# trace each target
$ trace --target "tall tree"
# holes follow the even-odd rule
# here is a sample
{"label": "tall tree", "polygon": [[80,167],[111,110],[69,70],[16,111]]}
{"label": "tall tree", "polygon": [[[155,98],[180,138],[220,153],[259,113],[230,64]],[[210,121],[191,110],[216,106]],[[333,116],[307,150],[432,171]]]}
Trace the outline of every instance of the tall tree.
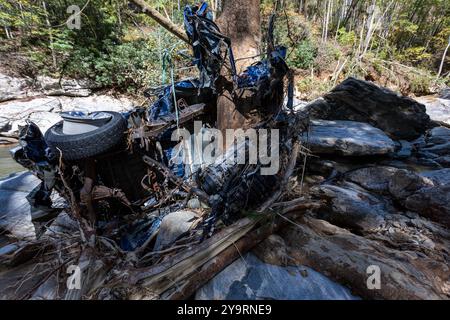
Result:
{"label": "tall tree", "polygon": [[[244,67],[252,62],[252,59],[246,59],[259,54],[260,41],[261,37],[260,0],[224,0],[222,10],[218,16],[217,23],[221,29],[221,31],[231,39],[233,52],[237,60],[236,67],[238,72],[243,71]],[[224,85],[222,93],[219,97],[217,103],[217,126],[219,130],[233,129],[245,127],[247,121],[244,108],[237,100],[237,99],[232,93],[233,86],[229,84],[231,79],[227,78],[228,85]]]}
{"label": "tall tree", "polygon": [[[261,0],[224,0],[223,5],[216,21],[222,32],[230,38],[232,43],[232,48],[236,59],[241,59],[255,56],[259,54],[261,35],[260,1]],[[243,60],[238,60],[237,64],[238,70],[247,65],[249,61]]]}

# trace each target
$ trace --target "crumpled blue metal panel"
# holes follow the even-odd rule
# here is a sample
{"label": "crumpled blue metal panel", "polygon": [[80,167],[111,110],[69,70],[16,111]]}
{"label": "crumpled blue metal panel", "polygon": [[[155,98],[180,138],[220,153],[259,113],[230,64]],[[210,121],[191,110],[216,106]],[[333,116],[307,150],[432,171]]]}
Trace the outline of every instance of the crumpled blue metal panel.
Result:
{"label": "crumpled blue metal panel", "polygon": [[186,33],[190,40],[194,51],[194,63],[199,68],[200,74],[200,88],[210,88],[214,90],[215,81],[219,75],[223,63],[228,55],[234,72],[235,74],[234,60],[231,47],[230,39],[220,33],[220,30],[213,20],[212,14],[206,2],[202,2],[200,5],[186,6],[184,12],[184,22]]}
{"label": "crumpled blue metal panel", "polygon": [[[244,88],[257,87],[259,82],[263,80],[267,80],[270,76],[270,64],[268,60],[263,60],[253,65],[248,67],[243,73],[239,75],[238,80],[238,88]],[[279,46],[272,54],[272,60],[275,60],[271,63],[278,63],[286,58],[287,51],[285,47]]]}
{"label": "crumpled blue metal panel", "polygon": [[[172,85],[167,85],[169,86],[164,87],[158,97],[158,100],[151,105],[149,109],[149,120],[157,120],[161,117],[163,117],[175,112],[175,106],[173,96],[173,90]],[[180,91],[192,90],[193,94],[197,94],[197,89],[199,89],[199,83],[197,79],[193,79],[176,82],[174,85],[176,93]]]}
{"label": "crumpled blue metal panel", "polygon": [[24,151],[25,157],[35,163],[54,163],[56,159],[55,155],[53,153],[47,144],[38,126],[34,122],[30,122],[21,130],[19,139]]}

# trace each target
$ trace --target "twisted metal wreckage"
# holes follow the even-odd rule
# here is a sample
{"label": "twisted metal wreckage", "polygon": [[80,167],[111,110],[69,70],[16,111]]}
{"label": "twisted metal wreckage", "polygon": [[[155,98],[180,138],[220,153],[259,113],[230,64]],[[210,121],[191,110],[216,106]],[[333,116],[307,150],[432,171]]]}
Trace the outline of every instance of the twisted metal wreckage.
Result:
{"label": "twisted metal wreckage", "polygon": [[[287,220],[285,213],[296,214],[317,207],[318,204],[305,198],[293,199],[283,196],[289,178],[301,161],[297,157],[306,157],[307,149],[302,146],[299,136],[308,129],[308,118],[293,111],[293,90],[291,73],[285,61],[286,48],[274,45],[273,38],[274,17],[269,22],[267,58],[250,66],[241,74],[237,74],[230,40],[222,34],[212,18],[206,3],[185,8],[185,29],[193,48],[194,62],[200,73],[198,78],[185,80],[154,90],[147,90],[146,95],[157,95],[158,99],[148,108],[138,107],[131,111],[121,114],[106,111],[88,115],[76,112],[63,114],[64,120],[48,130],[44,136],[36,125],[31,123],[21,129],[20,146],[12,150],[13,157],[19,163],[33,172],[43,182],[28,197],[34,207],[46,207],[47,214],[36,219],[47,227],[58,212],[52,202],[56,191],[70,205],[69,214],[78,224],[82,241],[78,263],[86,260],[91,269],[83,281],[82,290],[78,293],[66,293],[66,297],[91,296],[99,286],[93,279],[93,261],[103,261],[101,270],[123,270],[102,281],[104,287],[121,279],[122,287],[144,287],[160,298],[187,298],[203,283],[245,251],[262,240]],[[195,119],[203,123],[203,132],[218,126],[217,98],[225,92],[242,111],[247,121],[243,129],[279,129],[280,171],[275,175],[260,175],[261,164],[240,163],[227,161],[231,157],[236,157],[239,147],[248,152],[250,142],[246,140],[240,146],[236,143],[213,163],[194,166],[174,163],[174,157],[182,157],[181,141],[172,141],[171,136],[179,128],[193,129]],[[196,213],[198,218],[191,228],[168,246],[154,246],[164,215],[188,208]],[[78,262],[68,257],[64,264]],[[77,130],[81,124],[85,131],[80,134]]]}

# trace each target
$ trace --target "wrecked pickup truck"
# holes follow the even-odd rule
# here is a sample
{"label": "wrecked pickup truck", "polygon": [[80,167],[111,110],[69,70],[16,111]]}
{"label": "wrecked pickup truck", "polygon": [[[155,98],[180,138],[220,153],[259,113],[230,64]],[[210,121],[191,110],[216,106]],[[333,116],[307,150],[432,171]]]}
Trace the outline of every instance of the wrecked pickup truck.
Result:
{"label": "wrecked pickup truck", "polygon": [[[172,83],[160,88],[146,91],[146,95],[156,95],[158,99],[147,108],[138,107],[123,114],[107,111],[86,114],[75,111],[60,114],[63,120],[43,134],[34,123],[29,123],[20,130],[20,145],[11,151],[13,158],[36,175],[43,182],[28,197],[33,206],[51,208],[55,191],[65,199],[72,214],[86,220],[97,233],[115,240],[125,250],[134,250],[149,238],[159,227],[162,218],[166,213],[185,208],[191,198],[195,198],[208,209],[199,226],[201,238],[211,236],[218,221],[228,224],[236,220],[242,211],[262,206],[277,190],[299,133],[306,130],[306,119],[292,112],[292,84],[285,85],[285,79],[289,77],[289,69],[285,62],[286,48],[273,45],[273,18],[269,27],[269,45],[267,58],[250,66],[241,74],[237,74],[230,40],[222,34],[212,18],[206,3],[185,8],[185,28],[193,49],[193,62],[198,68],[200,77]],[[281,169],[271,174],[261,174],[261,168],[268,164],[260,159],[253,163],[236,161],[240,153],[248,154],[254,146],[250,139],[235,139],[222,153],[223,142],[215,138],[218,126],[217,119],[218,99],[227,90],[235,104],[247,105],[246,114],[251,121],[247,128],[264,130],[267,143],[269,129],[276,129],[279,141],[269,146],[269,154],[278,155]],[[215,144],[214,161],[206,163],[201,158],[207,144]],[[181,135],[181,130],[195,133],[191,136]],[[285,103],[285,87],[288,88],[287,107]],[[195,143],[200,135],[201,144]]]}

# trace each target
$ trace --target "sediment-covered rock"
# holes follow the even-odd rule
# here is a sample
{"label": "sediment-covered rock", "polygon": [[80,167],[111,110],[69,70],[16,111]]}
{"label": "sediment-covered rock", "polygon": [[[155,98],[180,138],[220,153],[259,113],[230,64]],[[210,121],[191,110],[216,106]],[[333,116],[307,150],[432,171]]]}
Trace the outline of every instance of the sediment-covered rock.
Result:
{"label": "sediment-covered rock", "polygon": [[[390,247],[388,238],[382,241],[358,235],[323,220],[309,217],[305,217],[296,224],[291,226],[280,233],[287,245],[290,256],[300,265],[306,265],[325,274],[325,275],[338,282],[349,286],[355,294],[364,298],[375,299],[448,299],[450,295],[450,274],[448,252],[449,241],[448,232],[444,230],[445,237],[437,236],[432,240],[437,242],[436,250],[426,249],[422,251],[414,251],[405,243],[399,245],[400,240],[392,241],[393,244],[397,243],[397,248]],[[369,267],[375,268],[380,271],[380,285],[378,289],[368,286],[368,279],[372,272]],[[390,231],[395,235],[395,228]]]}
{"label": "sediment-covered rock", "polygon": [[33,82],[31,79],[11,77],[5,74],[0,73],[0,102],[27,97],[29,94],[30,88]]}
{"label": "sediment-covered rock", "polygon": [[315,193],[320,198],[328,199],[329,203],[328,210],[321,212],[322,216],[327,220],[337,225],[355,230],[373,230],[379,228],[384,222],[384,216],[388,214],[391,210],[387,202],[381,197],[370,193],[352,183],[344,183],[340,186],[327,184],[321,185]]}
{"label": "sediment-covered rock", "polygon": [[403,200],[414,193],[423,188],[432,187],[434,186],[433,182],[428,178],[419,175],[411,171],[407,170],[397,170],[393,175],[389,182],[389,192],[395,199],[399,200]]}
{"label": "sediment-covered rock", "polygon": [[405,203],[405,207],[420,214],[420,215],[442,224],[449,228],[450,228],[450,185],[443,186],[439,186],[423,188],[406,198]]}
{"label": "sediment-covered rock", "polygon": [[383,193],[387,191],[389,187],[389,183],[393,176],[399,169],[394,167],[380,166],[371,166],[351,171],[345,174],[345,178],[348,180],[358,184],[364,188],[368,190],[380,193]]}
{"label": "sediment-covered rock", "polygon": [[16,137],[18,133],[18,129],[19,125],[24,125],[26,120],[34,121],[38,125],[43,133],[54,124],[62,120],[58,113],[65,111],[80,111],[88,113],[98,111],[109,111],[122,112],[133,108],[133,102],[126,98],[116,98],[105,95],[92,95],[87,97],[47,97],[23,100],[16,100],[0,103],[0,134],[12,137]]}
{"label": "sediment-covered rock", "polygon": [[58,96],[81,97],[86,97],[92,94],[92,90],[98,87],[91,81],[87,80],[65,79],[57,79],[45,76],[38,76],[35,85],[35,89],[43,92],[43,94],[50,96]]}

